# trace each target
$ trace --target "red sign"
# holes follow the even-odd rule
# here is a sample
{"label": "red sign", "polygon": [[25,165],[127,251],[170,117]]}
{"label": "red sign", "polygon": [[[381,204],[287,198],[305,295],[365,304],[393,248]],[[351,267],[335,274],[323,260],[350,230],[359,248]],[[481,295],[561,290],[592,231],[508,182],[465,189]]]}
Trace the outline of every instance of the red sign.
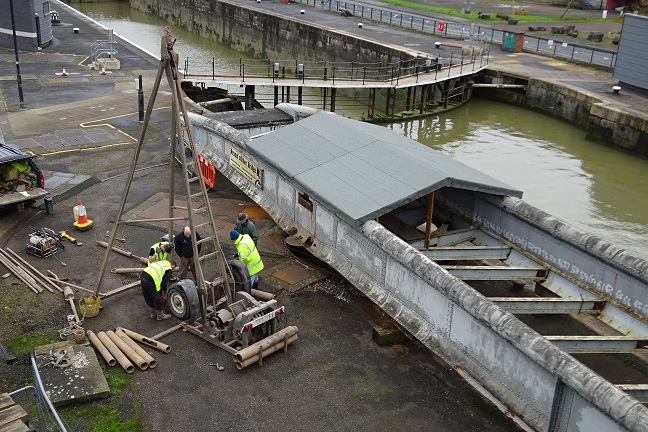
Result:
{"label": "red sign", "polygon": [[445,25],[445,23],[441,21],[441,22],[438,23],[438,31],[444,31]]}

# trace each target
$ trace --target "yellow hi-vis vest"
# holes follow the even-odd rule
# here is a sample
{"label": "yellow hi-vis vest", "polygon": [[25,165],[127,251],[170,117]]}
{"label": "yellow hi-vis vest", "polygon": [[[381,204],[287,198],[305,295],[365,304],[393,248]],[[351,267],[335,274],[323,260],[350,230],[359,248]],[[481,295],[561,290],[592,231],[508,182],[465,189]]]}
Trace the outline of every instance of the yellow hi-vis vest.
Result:
{"label": "yellow hi-vis vest", "polygon": [[168,244],[170,243],[166,241],[162,241],[155,244],[151,246],[151,249],[153,249],[154,253],[157,254],[157,258],[150,262],[149,265],[153,263],[165,260],[169,259],[168,258],[168,253],[163,251],[161,247],[164,244]]}
{"label": "yellow hi-vis vest", "polygon": [[151,276],[155,284],[156,290],[158,293],[161,289],[161,285],[164,275],[167,270],[172,270],[171,262],[164,260],[162,261],[157,261],[152,263],[147,267],[143,271]]}
{"label": "yellow hi-vis vest", "polygon": [[239,259],[246,264],[250,277],[264,269],[264,266],[259,253],[252,239],[249,235],[245,234],[239,236],[235,243],[236,248],[239,255]]}

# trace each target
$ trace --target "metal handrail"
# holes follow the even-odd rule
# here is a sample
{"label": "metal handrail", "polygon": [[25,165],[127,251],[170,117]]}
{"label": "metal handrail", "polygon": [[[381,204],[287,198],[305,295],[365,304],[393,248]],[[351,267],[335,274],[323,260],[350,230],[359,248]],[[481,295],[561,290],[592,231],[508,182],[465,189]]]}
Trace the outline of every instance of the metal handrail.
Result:
{"label": "metal handrail", "polygon": [[[249,59],[238,58],[238,75],[228,76],[241,78],[245,81],[254,78],[271,78],[273,82],[277,81],[298,79],[302,81],[330,81],[334,84],[338,81],[356,81],[364,83],[371,82],[396,83],[403,78],[418,77],[422,74],[447,68],[449,76],[451,68],[460,66],[460,74],[472,64],[472,71],[483,67],[488,64],[490,51],[482,52],[477,66],[477,55],[454,55],[459,53],[451,52],[447,55],[427,58],[412,58],[389,63],[325,62],[291,60]],[[206,62],[201,61],[193,62],[189,57],[184,62],[185,68],[185,78],[196,77],[204,78],[210,76],[213,80],[217,77],[213,59]]]}
{"label": "metal handrail", "polygon": [[48,397],[43,385],[38,369],[35,357],[36,356],[32,353],[30,357],[32,369],[32,373],[34,378],[34,386],[27,386],[9,393],[9,396],[13,396],[25,391],[32,390],[34,394],[36,408],[38,419],[38,430],[42,432],[51,430],[53,430],[45,425],[45,416],[43,410],[43,406],[45,405],[54,418],[58,427],[61,432],[68,432],[63,422],[55,408]]}

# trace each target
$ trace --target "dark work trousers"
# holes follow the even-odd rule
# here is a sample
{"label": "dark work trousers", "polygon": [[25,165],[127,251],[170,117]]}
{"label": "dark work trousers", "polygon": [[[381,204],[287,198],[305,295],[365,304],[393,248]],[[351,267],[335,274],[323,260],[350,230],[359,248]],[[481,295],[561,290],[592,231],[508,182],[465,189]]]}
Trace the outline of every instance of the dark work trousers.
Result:
{"label": "dark work trousers", "polygon": [[146,304],[150,307],[152,307],[156,310],[163,310],[162,298],[161,300],[162,291],[156,291],[155,283],[150,275],[142,271],[140,278],[142,291]]}
{"label": "dark work trousers", "polygon": [[186,257],[182,256],[184,257],[180,257],[180,276],[179,274],[180,279],[186,279],[188,271],[192,271],[191,272],[196,280],[195,263],[193,257]]}

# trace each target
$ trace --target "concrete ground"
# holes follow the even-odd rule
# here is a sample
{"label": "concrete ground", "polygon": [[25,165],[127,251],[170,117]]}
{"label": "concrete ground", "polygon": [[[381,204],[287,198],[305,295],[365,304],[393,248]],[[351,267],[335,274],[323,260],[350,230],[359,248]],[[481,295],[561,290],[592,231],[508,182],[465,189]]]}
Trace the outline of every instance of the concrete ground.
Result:
{"label": "concrete ground", "polygon": [[[290,324],[300,327],[300,339],[285,353],[278,353],[264,360],[263,366],[237,371],[230,355],[193,335],[178,330],[162,340],[173,348],[170,354],[151,352],[159,362],[157,368],[127,375],[117,368],[103,370],[111,383],[123,382],[110,398],[62,411],[70,430],[93,430],[93,425],[108,422],[106,410],[118,416],[122,430],[265,430],[278,428],[291,431],[357,430],[512,431],[518,428],[461,380],[451,367],[413,341],[380,348],[371,339],[374,323],[384,321],[379,312],[351,286],[335,276],[306,285],[307,277],[293,284],[274,275],[288,268],[282,275],[298,273],[298,266],[282,245],[283,235],[259,212],[258,221],[263,235],[259,246],[266,266],[260,287],[278,294],[279,303],[286,306]],[[141,125],[137,119],[137,93],[134,82],[142,74],[147,102],[158,63],[132,47],[120,47],[122,69],[104,76],[86,66],[90,43],[105,38],[103,31],[71,14],[62,4],[58,9],[63,25],[54,29],[55,42],[38,53],[20,53],[25,109],[19,107],[12,50],[0,50],[0,87],[3,103],[0,113],[0,126],[4,140],[39,155],[39,163],[48,175],[55,196],[54,214],[47,216],[42,205],[19,213],[7,211],[0,214],[0,247],[13,249],[44,273],[48,269],[76,284],[93,290],[104,250],[96,245],[112,227]],[[0,365],[0,390],[5,391],[20,387],[30,378],[26,354],[31,346],[56,341],[70,309],[59,294],[32,294],[12,276],[0,281],[0,341],[20,357],[17,361]],[[169,92],[165,85],[157,95],[155,109],[126,206],[129,215],[154,215],[164,211],[169,169]],[[125,327],[151,337],[178,322],[174,319],[160,322],[150,319],[138,287],[103,300],[100,315],[87,320],[84,327],[97,331]],[[606,96],[613,81],[610,74],[530,55],[497,52],[494,63],[521,73],[550,75]],[[95,226],[90,230],[72,233],[84,246],[68,245],[54,257],[42,259],[22,253],[31,227],[48,227],[57,231],[72,228],[72,208],[81,197]],[[209,194],[225,252],[230,255],[234,251],[226,235],[241,208],[256,212],[255,205],[227,181],[218,177],[216,190]],[[116,244],[141,256],[165,232],[165,226],[149,224],[124,227],[126,242]],[[388,33],[369,26],[362,35],[395,44],[418,43],[422,50],[433,50],[433,40],[428,36],[391,29]],[[337,15],[317,11],[304,17],[345,31],[358,32],[356,27]],[[105,291],[136,280],[138,275],[118,276],[110,273],[106,276]],[[300,5],[283,5],[263,1],[262,6],[298,16]],[[116,254],[108,268],[137,266],[137,261]],[[622,102],[639,103],[642,96],[624,92]],[[56,75],[64,68],[72,75],[66,78]],[[306,273],[318,280],[317,271],[306,269]],[[77,300],[87,294],[76,289]],[[214,364],[226,366],[222,372]]]}

